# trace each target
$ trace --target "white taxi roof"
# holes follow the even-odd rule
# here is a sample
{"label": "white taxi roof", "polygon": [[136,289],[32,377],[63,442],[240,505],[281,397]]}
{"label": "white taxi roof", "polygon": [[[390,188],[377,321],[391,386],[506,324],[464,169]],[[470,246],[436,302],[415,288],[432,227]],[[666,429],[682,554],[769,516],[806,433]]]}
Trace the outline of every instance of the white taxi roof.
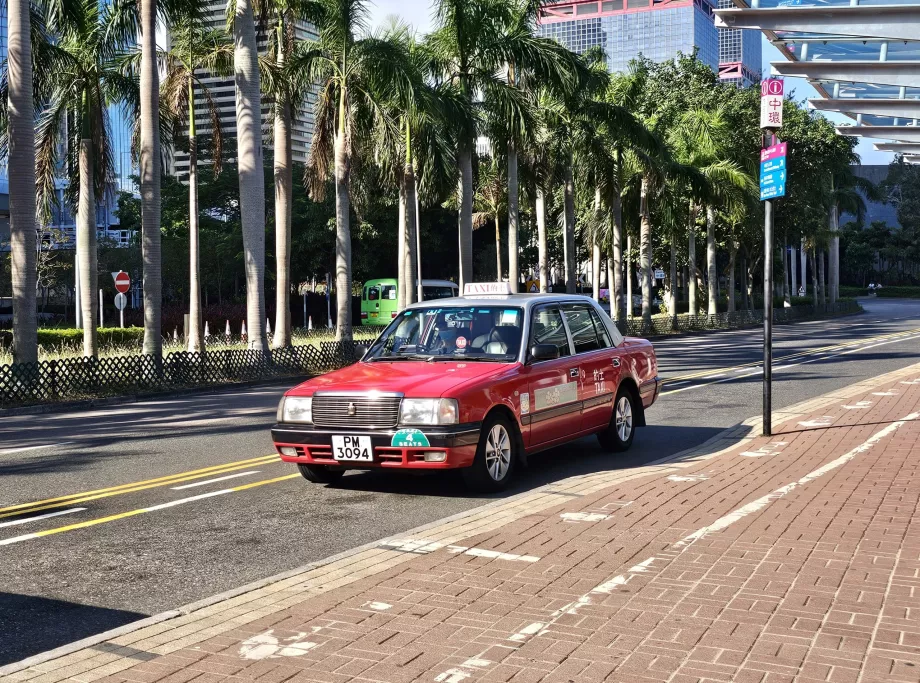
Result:
{"label": "white taxi roof", "polygon": [[588,296],[575,294],[540,294],[518,293],[520,294],[454,297],[415,303],[406,308],[411,309],[438,307],[480,305],[486,306],[500,304],[518,306],[527,309],[539,304],[569,302],[594,302],[593,298]]}

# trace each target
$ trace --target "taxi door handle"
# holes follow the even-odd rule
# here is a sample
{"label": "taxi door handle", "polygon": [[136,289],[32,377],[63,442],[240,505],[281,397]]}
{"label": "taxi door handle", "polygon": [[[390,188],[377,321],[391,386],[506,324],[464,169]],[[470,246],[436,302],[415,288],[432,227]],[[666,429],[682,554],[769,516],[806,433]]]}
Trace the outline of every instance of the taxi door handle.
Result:
{"label": "taxi door handle", "polygon": [[613,358],[612,361],[612,366],[616,368],[620,367],[621,363],[620,359],[618,358]]}
{"label": "taxi door handle", "polygon": [[575,378],[579,377],[579,369],[577,368],[572,368],[569,370],[570,378]]}

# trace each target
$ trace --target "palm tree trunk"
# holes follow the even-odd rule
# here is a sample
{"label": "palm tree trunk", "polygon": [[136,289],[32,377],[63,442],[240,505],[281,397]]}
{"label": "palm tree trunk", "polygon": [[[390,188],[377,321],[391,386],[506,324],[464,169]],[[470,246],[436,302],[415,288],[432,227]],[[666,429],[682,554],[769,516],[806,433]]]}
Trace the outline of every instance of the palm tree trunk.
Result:
{"label": "palm tree trunk", "polygon": [[816,250],[812,248],[809,255],[811,261],[813,300],[814,307],[817,308],[819,304],[819,294],[818,279],[816,263]]}
{"label": "palm tree trunk", "polygon": [[609,308],[608,312],[612,320],[618,321],[618,312],[614,298],[614,284],[616,277],[612,255],[608,254],[606,260],[607,283],[609,300],[608,302]]}
{"label": "palm tree trunk", "polygon": [[77,214],[77,249],[79,262],[81,299],[80,303],[83,321],[83,337],[84,357],[97,356],[97,326],[98,322],[97,291],[97,265],[96,208],[94,186],[93,140],[85,138],[80,141],[79,168],[80,185]]}
{"label": "palm tree trunk", "polygon": [[645,327],[651,327],[651,291],[650,252],[651,226],[648,199],[649,184],[647,175],[643,174],[640,192],[640,271],[642,294],[642,311],[643,323]]}
{"label": "palm tree trunk", "polygon": [[736,260],[738,245],[734,240],[731,240],[730,245],[729,268],[728,299],[728,312],[733,313],[736,309],[736,297],[735,293],[736,275]]}
{"label": "palm tree trunk", "polygon": [[519,193],[518,170],[518,154],[513,142],[508,145],[508,181],[507,185],[508,199],[508,252],[509,280],[513,292],[517,294],[520,278],[518,257],[519,245]]}
{"label": "palm tree trunk", "polygon": [[599,228],[601,216],[601,192],[600,187],[596,187],[595,191],[594,204],[595,228],[592,232],[592,296],[596,301],[600,301],[601,265],[601,248],[599,240]]}
{"label": "palm tree trunk", "polygon": [[576,293],[575,227],[574,184],[572,162],[570,157],[564,171],[564,256],[566,289],[566,293]]}
{"label": "palm tree trunk", "polygon": [[472,254],[472,217],[473,197],[472,152],[469,144],[464,144],[459,151],[458,160],[460,171],[459,190],[460,205],[459,224],[459,254],[460,260],[459,279],[460,290],[462,294],[466,282],[472,282],[473,277]]}
{"label": "palm tree trunk", "polygon": [[[200,296],[200,261],[198,188],[197,159],[197,145],[194,118],[194,105],[193,92],[190,91],[189,112],[189,247],[189,334],[187,342],[187,348],[189,352],[196,353],[202,351],[202,317]],[[191,82],[188,88],[192,91]]]}
{"label": "palm tree trunk", "polygon": [[819,300],[819,304],[823,306],[826,305],[827,289],[827,284],[825,266],[825,254],[824,250],[819,250],[817,253],[818,267],[818,278]]}
{"label": "palm tree trunk", "polygon": [[502,278],[501,242],[500,235],[500,222],[497,212],[494,218],[495,228],[496,265],[496,282],[501,282]]}
{"label": "palm tree trunk", "polygon": [[714,315],[718,312],[717,295],[717,280],[715,232],[715,211],[711,206],[707,206],[706,212],[707,216],[707,274],[708,296],[708,315]]}
{"label": "palm tree trunk", "polygon": [[549,291],[549,287],[548,280],[549,276],[547,258],[547,241],[545,207],[545,198],[543,188],[538,185],[536,189],[535,211],[536,217],[538,236],[538,276],[540,283],[540,292],[545,293]]}
{"label": "palm tree trunk", "polygon": [[162,355],[161,310],[162,302],[160,204],[161,165],[159,129],[159,82],[156,39],[157,0],[140,0],[141,27],[140,116],[140,136],[139,175],[141,199],[144,318],[144,334],[143,353],[154,356],[158,363]]}
{"label": "palm tree trunk", "polygon": [[625,306],[623,288],[623,241],[622,208],[620,190],[618,186],[613,186],[611,194],[611,204],[613,227],[612,233],[613,277],[613,283],[607,285],[612,287],[611,302],[612,317],[617,320],[625,317]]}
{"label": "palm tree trunk", "polygon": [[408,250],[407,239],[408,227],[406,215],[407,198],[406,187],[406,178],[402,168],[398,169],[399,197],[397,223],[398,227],[397,232],[397,301],[396,306],[398,311],[402,311],[406,306],[407,298],[406,294],[409,284],[406,275],[407,267],[406,263],[407,259],[406,255]]}
{"label": "palm tree trunk", "polygon": [[677,235],[672,233],[670,243],[669,283],[669,297],[668,306],[672,321],[672,328],[676,328],[677,320],[677,252],[676,243]]}
{"label": "palm tree trunk", "polygon": [[424,301],[421,245],[420,224],[420,212],[418,196],[418,189],[417,178],[414,172],[414,164],[413,166],[413,195],[415,199],[414,205],[415,209],[415,221],[413,225],[413,232],[415,239],[415,247],[414,256],[416,263],[416,270],[414,274],[416,278],[416,301]]}
{"label": "palm tree trunk", "polygon": [[630,235],[627,235],[627,244],[625,260],[626,280],[626,317],[633,317],[633,282],[631,257],[632,251],[632,239]]}
{"label": "palm tree trunk", "polygon": [[696,242],[696,218],[698,210],[697,206],[691,202],[688,230],[688,289],[689,293],[688,297],[689,311],[689,315],[697,315],[698,311],[697,296],[697,285]]}
{"label": "palm tree trunk", "polygon": [[416,301],[417,259],[417,210],[416,183],[413,163],[410,155],[406,163],[404,172],[406,192],[406,242],[405,265],[406,294],[405,302],[407,306]]}
{"label": "palm tree trunk", "polygon": [[273,348],[283,348],[291,345],[290,285],[290,259],[293,180],[291,123],[292,111],[291,104],[286,102],[279,106],[274,118],[274,176],[275,210],[276,286],[276,317],[273,341]]}
{"label": "palm tree trunk", "polygon": [[12,260],[13,352],[14,363],[37,363],[36,264],[36,217],[34,119],[31,41],[30,3],[22,0],[8,0],[8,125],[9,147],[8,154],[10,237],[10,247]]}
{"label": "palm tree trunk", "polygon": [[350,198],[348,192],[349,163],[346,146],[346,129],[345,114],[346,90],[341,87],[338,114],[338,127],[334,142],[334,164],[336,200],[336,298],[337,313],[336,341],[352,341],[351,309],[352,269],[351,262],[352,258],[350,224]]}
{"label": "palm tree trunk", "polygon": [[237,152],[240,187],[240,204],[246,283],[248,347],[268,353],[269,349],[265,331],[265,303],[264,280],[265,256],[265,197],[261,123],[261,101],[258,56],[253,8],[250,0],[237,0],[233,24],[235,46],[234,61],[236,92]]}

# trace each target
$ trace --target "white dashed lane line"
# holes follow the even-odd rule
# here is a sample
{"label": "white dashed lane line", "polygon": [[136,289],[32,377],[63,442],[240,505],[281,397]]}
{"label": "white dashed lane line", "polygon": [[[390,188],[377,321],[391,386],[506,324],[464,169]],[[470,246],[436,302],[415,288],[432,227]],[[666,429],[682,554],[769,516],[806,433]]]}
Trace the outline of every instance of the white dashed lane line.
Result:
{"label": "white dashed lane line", "polygon": [[7,522],[0,523],[0,528],[4,528],[28,523],[69,514],[85,511],[88,508],[82,507],[78,507],[45,514]]}
{"label": "white dashed lane line", "polygon": [[261,471],[255,470],[225,476],[178,486],[174,487],[171,487],[171,490],[182,490],[224,481],[240,477],[252,475]]}

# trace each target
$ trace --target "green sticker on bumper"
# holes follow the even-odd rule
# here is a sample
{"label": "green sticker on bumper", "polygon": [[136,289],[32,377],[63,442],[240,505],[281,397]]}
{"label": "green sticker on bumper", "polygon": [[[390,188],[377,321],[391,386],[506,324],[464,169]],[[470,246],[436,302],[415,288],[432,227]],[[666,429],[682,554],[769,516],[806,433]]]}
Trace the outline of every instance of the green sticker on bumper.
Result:
{"label": "green sticker on bumper", "polygon": [[416,447],[431,447],[428,439],[419,429],[400,429],[393,436],[391,442],[391,447],[401,447],[405,448]]}

